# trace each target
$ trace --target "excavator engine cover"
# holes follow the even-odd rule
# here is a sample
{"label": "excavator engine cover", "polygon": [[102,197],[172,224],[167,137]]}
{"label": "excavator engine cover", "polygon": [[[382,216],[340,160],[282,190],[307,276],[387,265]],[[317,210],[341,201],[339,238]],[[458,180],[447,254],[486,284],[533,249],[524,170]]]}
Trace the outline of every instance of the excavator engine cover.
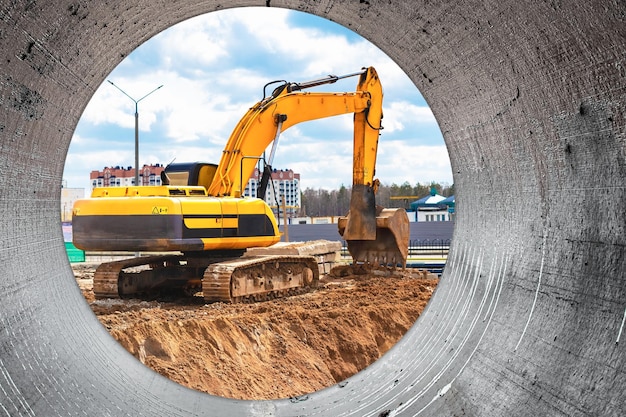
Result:
{"label": "excavator engine cover", "polygon": [[390,266],[394,267],[400,265],[405,268],[408,254],[409,234],[410,230],[408,217],[404,209],[387,209],[376,205],[376,216],[375,220],[376,228],[376,237],[374,240],[364,239],[350,239],[346,238],[345,231],[351,221],[352,212],[348,212],[348,216],[340,218],[338,223],[339,231],[346,241],[348,250],[355,263],[363,263],[373,265],[377,265]]}

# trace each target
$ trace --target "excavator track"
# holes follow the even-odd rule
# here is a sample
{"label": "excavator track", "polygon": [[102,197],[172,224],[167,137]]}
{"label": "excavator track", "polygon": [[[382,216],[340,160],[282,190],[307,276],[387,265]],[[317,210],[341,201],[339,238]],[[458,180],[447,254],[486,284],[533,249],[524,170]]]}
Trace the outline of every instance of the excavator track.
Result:
{"label": "excavator track", "polygon": [[185,257],[181,255],[168,255],[164,256],[152,256],[131,258],[117,261],[103,263],[99,265],[94,274],[93,287],[94,294],[96,299],[115,298],[120,298],[146,292],[163,282],[163,278],[157,282],[154,279],[154,274],[149,275],[138,273],[126,274],[123,269],[140,267],[148,265],[154,270],[178,265]]}
{"label": "excavator track", "polygon": [[319,281],[319,270],[316,258],[311,256],[260,255],[246,257],[212,264],[206,269],[202,282],[203,295],[206,302],[222,302],[233,303],[256,302],[292,295],[308,291],[312,288],[316,287]]}
{"label": "excavator track", "polygon": [[139,257],[104,263],[97,268],[94,275],[94,294],[97,299],[140,297],[156,293],[171,292],[177,289],[196,291],[201,288],[205,302],[226,302],[233,303],[262,301],[306,292],[315,287],[319,281],[319,270],[318,261],[315,256],[292,255],[261,255],[227,258],[209,258],[187,257],[183,255],[164,255]]}

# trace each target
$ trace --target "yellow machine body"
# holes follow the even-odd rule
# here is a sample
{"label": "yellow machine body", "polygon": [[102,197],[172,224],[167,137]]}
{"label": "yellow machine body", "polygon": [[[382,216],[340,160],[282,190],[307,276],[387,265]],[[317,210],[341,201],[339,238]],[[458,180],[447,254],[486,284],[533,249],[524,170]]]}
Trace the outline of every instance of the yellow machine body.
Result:
{"label": "yellow machine body", "polygon": [[263,200],[253,198],[209,197],[204,187],[150,186],[135,187],[105,187],[93,189],[91,198],[77,201],[73,209],[73,243],[79,248],[92,251],[201,251],[242,249],[253,247],[271,246],[281,239],[274,215]]}

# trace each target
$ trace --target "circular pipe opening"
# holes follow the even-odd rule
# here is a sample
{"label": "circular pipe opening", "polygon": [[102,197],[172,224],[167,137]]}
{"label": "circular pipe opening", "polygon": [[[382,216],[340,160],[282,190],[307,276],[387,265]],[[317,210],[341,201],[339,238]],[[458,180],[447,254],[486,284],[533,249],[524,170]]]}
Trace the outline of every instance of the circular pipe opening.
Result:
{"label": "circular pipe opening", "polygon": [[[607,0],[574,5],[558,3],[532,4],[511,0],[494,4],[458,2],[453,4],[394,2],[394,7],[378,2],[334,2],[326,4],[286,0],[280,4],[324,16],[372,40],[404,69],[427,99],[444,134],[463,211],[457,218],[454,243],[444,278],[426,311],[407,335],[383,359],[343,383],[304,397],[278,401],[234,401],[190,391],[145,369],[100,327],[74,284],[61,241],[59,199],[63,162],[74,128],[86,103],[113,67],[140,43],[182,19],[222,8],[218,2],[137,3],[131,5],[113,0],[106,3],[81,3],[59,8],[56,4],[10,4],[0,8],[5,27],[0,36],[3,120],[0,132],[0,178],[2,221],[0,339],[0,400],[5,414],[180,415],[451,415],[471,412],[476,415],[620,415],[625,400],[623,343],[625,248],[623,129],[624,73],[621,58],[626,52],[625,6]],[[259,5],[245,0],[237,5]]]}
{"label": "circular pipe opening", "polygon": [[[354,73],[356,57],[378,69],[383,84],[385,116],[379,144],[377,204],[389,208],[398,207],[412,210],[409,271],[395,270],[349,273],[349,267],[323,277],[320,289],[304,296],[252,305],[205,305],[199,292],[194,298],[165,293],[118,299],[94,299],[93,276],[97,264],[132,257],[133,253],[87,252],[87,262],[72,265],[80,287],[92,310],[111,335],[133,356],[158,373],[191,389],[231,398],[248,399],[288,398],[303,395],[342,382],[378,359],[406,333],[429,300],[445,262],[452,231],[449,213],[434,203],[443,199],[436,191],[449,195],[449,163],[439,128],[423,98],[399,68],[378,49],[353,32],[312,15],[264,8],[252,8],[216,12],[183,22],[147,41],[121,62],[96,91],[79,122],[66,159],[64,179],[72,181],[63,187],[62,212],[70,222],[72,201],[63,197],[82,190],[88,196],[93,186],[122,187],[134,184],[133,128],[138,128],[140,185],[159,185],[157,174],[147,182],[148,164],[160,168],[172,160],[179,162],[216,158],[216,163],[230,131],[252,103],[260,99],[261,85],[272,77],[300,82],[323,77],[325,73],[305,73],[329,69],[334,74]],[[316,216],[307,222],[316,223],[317,231],[293,221],[289,227],[294,241],[319,239],[340,240],[335,219],[348,212],[352,159],[352,114],[301,123],[283,134],[274,167],[300,166],[305,206],[300,211]],[[311,91],[353,92],[358,80],[353,77]],[[276,52],[277,36],[302,39],[295,45],[282,45]],[[272,33],[257,34],[258,18],[274,27]],[[319,53],[323,45],[333,45],[333,54]],[[257,68],[259,62],[274,63],[271,70]],[[332,143],[337,154],[328,153],[328,143]],[[314,212],[329,206],[335,211]],[[415,199],[430,198],[420,202],[419,213]],[[322,167],[331,163],[333,174]],[[131,230],[119,238],[132,238]],[[71,242],[71,223],[66,229]],[[427,155],[412,160],[409,155]],[[260,83],[255,89],[249,79]]]}

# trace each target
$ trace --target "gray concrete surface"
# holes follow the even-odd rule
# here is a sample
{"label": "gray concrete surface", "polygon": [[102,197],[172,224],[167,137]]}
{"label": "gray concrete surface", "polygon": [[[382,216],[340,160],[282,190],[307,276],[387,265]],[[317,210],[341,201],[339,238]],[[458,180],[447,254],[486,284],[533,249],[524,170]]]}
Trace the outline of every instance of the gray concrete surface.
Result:
{"label": "gray concrete surface", "polygon": [[[626,11],[625,2],[602,0],[580,2],[501,0],[439,2],[408,0],[211,0],[7,1],[0,1],[0,193],[0,416],[241,416],[624,416],[626,393],[624,316],[626,309],[625,249]],[[81,298],[65,256],[60,223],[60,189],[64,159],[74,127],[93,91],[129,52],[151,36],[188,17],[226,7],[267,5],[315,13],[351,28],[378,45],[403,68],[427,98],[441,126],[451,158],[459,210],[452,251],[444,275],[431,303],[406,337],[381,360],[344,383],[302,398],[262,402],[235,401],[192,392],[149,371],[111,339]]]}
{"label": "gray concrete surface", "polygon": [[[287,227],[289,241],[303,241],[321,239],[335,241],[343,241],[342,237],[338,232],[338,228],[337,224],[292,224]],[[452,240],[454,227],[454,222],[411,222],[409,225],[410,229],[410,233],[409,237],[411,241]],[[284,225],[280,225],[280,231],[284,233]]]}

